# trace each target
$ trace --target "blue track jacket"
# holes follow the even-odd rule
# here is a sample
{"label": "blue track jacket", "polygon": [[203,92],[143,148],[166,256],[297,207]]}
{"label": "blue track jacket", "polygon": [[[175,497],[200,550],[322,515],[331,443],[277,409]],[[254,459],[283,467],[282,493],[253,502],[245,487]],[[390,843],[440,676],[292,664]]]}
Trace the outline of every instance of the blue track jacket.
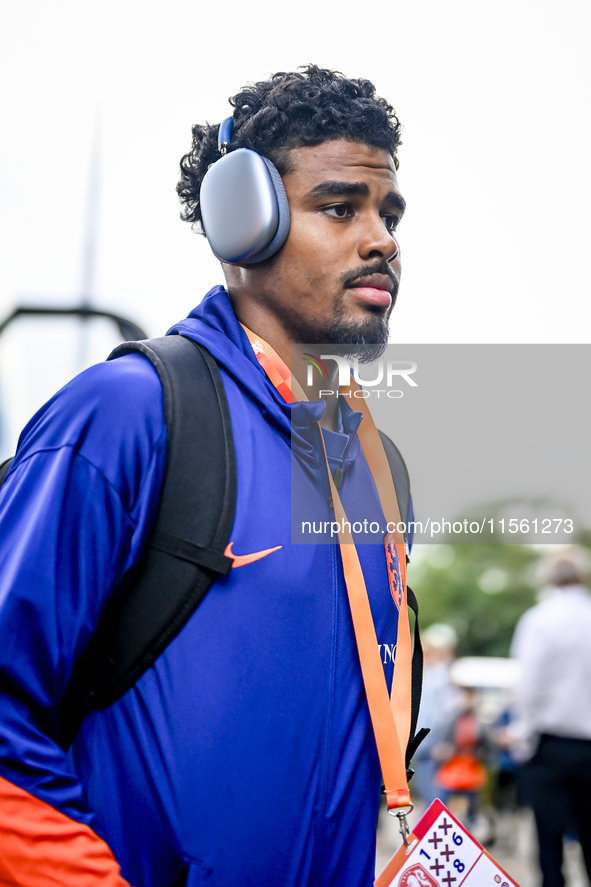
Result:
{"label": "blue track jacket", "polygon": [[[165,467],[166,439],[161,386],[155,369],[141,355],[131,355],[86,369],[43,406],[22,432],[16,458],[0,495],[0,777],[35,809],[54,811],[59,820],[107,842],[127,882],[138,887],[188,886],[369,887],[374,879],[375,836],[381,779],[337,544],[291,544],[292,420],[294,469],[305,495],[318,499],[318,511],[332,519],[318,423],[324,403],[286,404],[264,374],[222,288],[217,286],[175,330],[205,345],[218,361],[229,403],[237,460],[238,493],[231,539],[235,556],[282,547],[215,580],[204,600],[152,667],[115,704],[87,716],[68,754],[55,743],[59,707],[74,666],[95,630],[102,609],[139,557],[153,527]],[[342,405],[342,433],[324,432],[332,471],[340,464],[344,470],[341,497],[350,520],[369,518],[384,522],[377,492],[355,433],[361,417]],[[391,680],[397,621],[380,534],[378,544],[358,545],[388,684]],[[88,873],[78,882],[65,864],[55,883],[90,886],[116,883]],[[11,840],[19,841],[28,827],[15,816]],[[76,855],[75,842],[63,842],[63,853]],[[34,874],[22,884],[50,884]]]}

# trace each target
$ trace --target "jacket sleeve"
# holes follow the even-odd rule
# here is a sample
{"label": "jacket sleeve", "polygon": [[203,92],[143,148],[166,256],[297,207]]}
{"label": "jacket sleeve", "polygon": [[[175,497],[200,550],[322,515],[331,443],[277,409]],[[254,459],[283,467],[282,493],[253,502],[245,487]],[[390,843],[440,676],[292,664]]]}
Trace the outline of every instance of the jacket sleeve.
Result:
{"label": "jacket sleeve", "polygon": [[90,887],[95,884],[104,887],[130,887],[121,876],[118,864],[106,843],[88,826],[70,818],[7,780],[0,777],[0,884],[18,887],[55,887],[58,883],[62,887]]}
{"label": "jacket sleeve", "polygon": [[163,476],[166,440],[160,383],[152,366],[137,355],[92,368],[60,391],[33,419],[22,434],[15,460],[0,495],[0,883],[34,887],[49,885],[120,887],[125,884],[112,853],[101,838],[82,783],[69,757],[56,742],[60,705],[76,663],[93,634],[104,605],[139,556],[153,522]]}

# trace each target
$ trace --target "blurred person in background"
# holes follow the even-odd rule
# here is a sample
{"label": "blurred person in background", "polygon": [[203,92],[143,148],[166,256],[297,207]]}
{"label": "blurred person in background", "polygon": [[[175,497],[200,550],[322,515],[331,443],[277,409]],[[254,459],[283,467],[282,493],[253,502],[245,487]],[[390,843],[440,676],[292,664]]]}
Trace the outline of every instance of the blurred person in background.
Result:
{"label": "blurred person in background", "polygon": [[[459,707],[449,726],[445,738],[433,748],[432,755],[440,764],[435,774],[434,780],[442,800],[449,805],[456,797],[466,804],[465,813],[466,824],[474,832],[479,811],[481,794],[487,783],[487,772],[485,762],[490,749],[487,735],[477,710],[477,690],[472,687],[465,687],[461,692]],[[463,811],[458,810],[459,818],[464,818]]]}
{"label": "blurred person in background", "polygon": [[441,762],[434,757],[434,751],[447,737],[452,723],[457,715],[461,702],[461,691],[450,679],[450,668],[454,660],[457,643],[457,634],[449,624],[438,623],[430,626],[421,633],[424,653],[424,671],[419,724],[430,727],[430,732],[419,748],[414,758],[413,766],[416,770],[414,783],[419,794],[427,806],[438,797],[443,798],[444,793],[441,788],[435,781],[435,774]]}
{"label": "blurred person in background", "polygon": [[494,808],[498,815],[495,825],[495,840],[504,845],[507,850],[512,851],[515,846],[516,829],[513,816],[521,806],[521,798],[519,787],[520,766],[513,753],[515,721],[514,703],[512,699],[500,712],[493,724],[490,733],[492,748],[493,771],[492,800]]}
{"label": "blurred person in background", "polygon": [[543,887],[563,887],[565,881],[562,873],[563,837],[574,827],[582,848],[587,873],[591,878],[591,596],[587,587],[591,570],[591,561],[585,549],[573,547],[550,556],[541,565],[541,577],[552,591],[543,601],[525,613],[518,622],[510,653],[521,663],[522,673],[517,689],[517,712],[519,716],[525,763],[522,774],[525,801],[533,808],[538,836],[540,865],[543,876]]}

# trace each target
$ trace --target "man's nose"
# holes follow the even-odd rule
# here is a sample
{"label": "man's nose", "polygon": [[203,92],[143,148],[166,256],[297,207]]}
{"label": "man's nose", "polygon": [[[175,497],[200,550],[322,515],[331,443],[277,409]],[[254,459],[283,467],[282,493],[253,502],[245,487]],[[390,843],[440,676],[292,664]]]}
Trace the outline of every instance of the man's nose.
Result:
{"label": "man's nose", "polygon": [[364,237],[360,243],[359,248],[360,254],[363,259],[378,258],[386,259],[389,264],[399,258],[400,250],[399,244],[395,236],[386,229],[383,218],[379,217],[368,228]]}

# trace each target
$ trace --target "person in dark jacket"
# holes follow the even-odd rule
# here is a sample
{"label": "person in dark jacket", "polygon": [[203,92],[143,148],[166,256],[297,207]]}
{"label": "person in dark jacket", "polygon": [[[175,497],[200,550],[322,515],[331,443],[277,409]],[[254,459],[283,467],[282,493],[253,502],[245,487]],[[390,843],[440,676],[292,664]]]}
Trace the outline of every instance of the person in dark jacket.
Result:
{"label": "person in dark jacket", "polygon": [[[57,742],[60,706],[75,665],[91,639],[105,604],[121,590],[139,562],[154,523],[166,462],[166,434],[160,381],[152,365],[137,353],[88,369],[54,396],[25,427],[0,502],[0,882],[35,887],[56,882],[68,887],[171,887],[241,883],[299,887],[373,884],[380,772],[337,545],[291,544],[290,483],[299,477],[327,521],[331,516],[320,425],[331,471],[340,470],[342,500],[348,515],[383,522],[380,500],[357,436],[359,417],[342,397],[320,397],[316,382],[309,401],[290,405],[260,353],[271,355],[274,369],[286,370],[296,343],[372,344],[375,355],[384,347],[401,274],[396,228],[405,209],[396,178],[400,125],[389,103],[375,95],[373,84],[311,66],[246,87],[235,96],[230,151],[247,147],[274,162],[286,192],[290,216],[289,234],[277,253],[259,262],[223,261],[226,287],[216,286],[190,315],[171,329],[205,345],[218,362],[229,405],[236,450],[238,487],[232,543],[235,568],[215,581],[204,600],[155,662],[118,701],[86,716],[68,753]],[[357,546],[379,644],[394,650],[398,618],[383,544]],[[179,191],[186,221],[201,224],[201,185],[207,169],[219,159],[218,126],[194,126],[191,151],[182,159]],[[295,379],[305,386],[307,365],[303,358],[290,366]],[[393,666],[391,656],[383,668],[389,685]]]}

